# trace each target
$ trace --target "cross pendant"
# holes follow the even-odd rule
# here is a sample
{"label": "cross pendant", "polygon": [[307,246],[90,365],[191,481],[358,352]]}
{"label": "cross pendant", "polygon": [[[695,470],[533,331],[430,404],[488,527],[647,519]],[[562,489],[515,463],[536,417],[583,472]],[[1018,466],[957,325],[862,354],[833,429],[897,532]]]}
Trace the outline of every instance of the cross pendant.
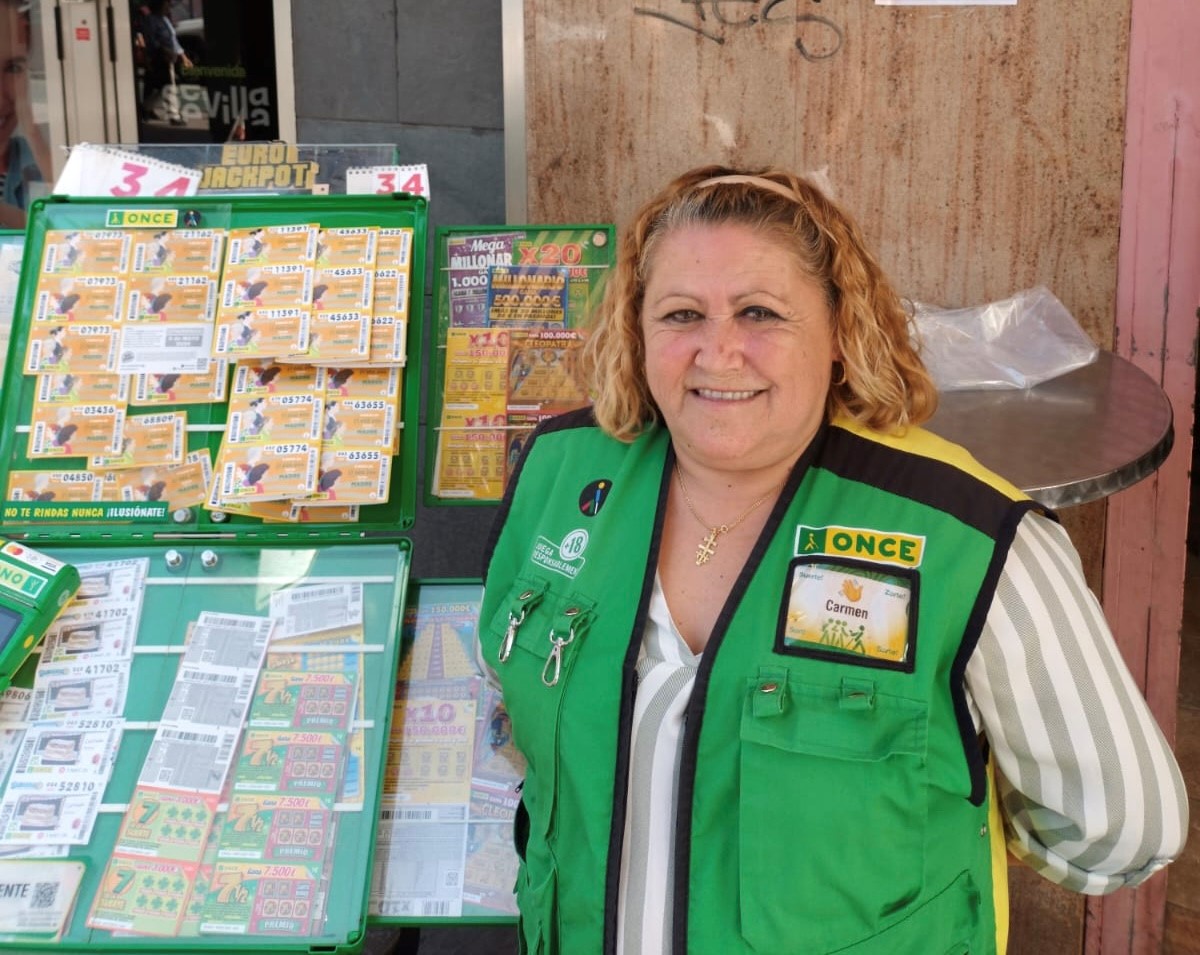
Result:
{"label": "cross pendant", "polygon": [[696,566],[701,566],[707,562],[715,552],[718,530],[714,527],[708,534],[698,547],[695,560]]}

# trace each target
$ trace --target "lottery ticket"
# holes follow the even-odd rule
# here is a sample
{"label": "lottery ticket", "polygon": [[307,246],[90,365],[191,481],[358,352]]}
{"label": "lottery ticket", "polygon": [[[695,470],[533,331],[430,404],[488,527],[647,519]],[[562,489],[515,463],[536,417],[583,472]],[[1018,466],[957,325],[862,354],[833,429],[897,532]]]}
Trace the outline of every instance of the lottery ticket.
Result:
{"label": "lottery ticket", "polygon": [[233,391],[234,395],[268,392],[326,392],[327,369],[301,364],[284,364],[271,360],[266,362],[243,361],[236,364],[233,379]]}
{"label": "lottery ticket", "polygon": [[130,233],[118,230],[85,231],[51,230],[45,234],[41,273],[51,275],[105,275],[122,274],[128,272],[131,241]]}
{"label": "lottery ticket", "polygon": [[330,797],[235,794],[231,797],[223,826],[216,835],[218,840],[217,859],[300,863],[318,865],[322,863],[333,840],[335,818]]}
{"label": "lottery ticket", "polygon": [[117,353],[119,326],[111,323],[93,323],[80,324],[45,322],[34,327],[30,334],[25,356],[24,369],[27,374],[53,373],[92,374],[105,374],[119,371]]}
{"label": "lottery ticket", "polygon": [[133,392],[129,399],[130,403],[136,405],[179,404],[211,404],[226,401],[229,363],[226,359],[212,359],[208,371],[195,374],[167,373],[139,374],[133,377],[134,383]]}
{"label": "lottery ticket", "polygon": [[113,851],[117,853],[182,862],[200,862],[217,816],[217,795],[190,793],[138,785],[134,791],[122,820]]}
{"label": "lottery ticket", "polygon": [[346,747],[346,733],[273,731],[248,729],[245,733],[242,749],[235,766],[233,784],[234,792],[268,792],[280,794],[295,794],[332,796],[336,794],[341,776]]}
{"label": "lottery ticket", "polygon": [[320,868],[313,866],[279,864],[218,862],[214,866],[211,884],[202,910],[200,928],[201,934],[237,934],[303,936],[313,932],[320,905],[319,895],[321,879]]}
{"label": "lottery ticket", "polygon": [[237,312],[250,309],[265,309],[308,308],[313,304],[314,276],[312,267],[291,263],[243,268],[227,268],[222,276],[219,304],[220,311]]}
{"label": "lottery ticket", "polygon": [[117,370],[126,375],[161,374],[205,374],[210,370],[212,345],[214,332],[212,323],[171,323],[144,323],[128,324],[122,327]]}
{"label": "lottery ticket", "polygon": [[359,267],[326,267],[319,269],[316,273],[312,290],[312,304],[314,309],[331,311],[360,310],[370,315],[373,305],[374,269]]}
{"label": "lottery ticket", "polygon": [[32,690],[27,688],[10,686],[0,692],[0,725],[24,722],[27,718],[32,698]]}
{"label": "lottery ticket", "polygon": [[97,476],[87,471],[13,471],[9,473],[7,500],[42,502],[92,502],[100,499],[101,488]]}
{"label": "lottery ticket", "polygon": [[379,365],[401,365],[406,362],[407,346],[407,321],[402,317],[376,314],[371,321],[368,359],[369,363]]}
{"label": "lottery ticket", "polygon": [[126,412],[123,406],[108,404],[65,405],[35,405],[31,416],[28,449],[28,456],[32,458],[63,457],[98,454],[115,454],[121,450]]}
{"label": "lottery ticket", "polygon": [[226,234],[221,230],[185,230],[165,230],[138,237],[133,244],[131,272],[136,275],[141,274],[176,276],[185,275],[212,275],[220,270]]}
{"label": "lottery ticket", "polygon": [[84,845],[90,841],[100,802],[107,780],[83,777],[72,779],[51,779],[32,782],[17,780],[10,781],[0,801],[0,843],[11,845],[38,844],[65,845]]}
{"label": "lottery ticket", "polygon": [[324,424],[321,433],[323,449],[341,447],[391,447],[396,426],[396,409],[394,403],[381,398],[339,398],[326,399]]}
{"label": "lottery ticket", "polygon": [[42,664],[46,665],[82,661],[130,660],[136,640],[137,621],[133,615],[127,614],[104,620],[82,619],[69,611],[57,619],[48,630],[42,645]]}
{"label": "lottery ticket", "polygon": [[301,262],[310,263],[315,261],[317,238],[320,226],[313,224],[298,224],[277,226],[257,226],[230,230],[227,243],[226,267],[255,265],[282,264]]}
{"label": "lottery ticket", "polygon": [[121,320],[126,291],[126,280],[119,276],[69,276],[63,277],[43,276],[37,288],[32,319],[36,322],[54,322],[113,323]]}
{"label": "lottery ticket", "polygon": [[124,420],[120,451],[115,454],[92,455],[89,459],[89,467],[94,470],[102,470],[170,466],[183,463],[186,435],[187,415],[185,411],[128,415]]}
{"label": "lottery ticket", "polygon": [[116,374],[82,375],[67,373],[37,375],[35,402],[39,404],[125,404],[129,398],[129,378]]}
{"label": "lottery ticket", "polygon": [[244,513],[260,518],[265,522],[305,523],[310,522],[355,523],[360,519],[360,509],[359,505],[325,506],[310,509],[306,506],[288,501],[268,501],[245,505]]}
{"label": "lottery ticket", "polygon": [[[364,592],[362,583],[357,582],[308,585],[276,590],[270,596],[270,613],[278,622],[273,642],[275,646],[299,636],[344,628],[361,627],[363,620]],[[355,642],[352,636],[347,638],[347,642]]]}
{"label": "lottery ticket", "polygon": [[378,269],[375,274],[375,284],[373,302],[374,313],[377,317],[382,316],[404,317],[408,314],[409,291],[409,274],[407,270],[391,269]]}
{"label": "lottery ticket", "polygon": [[383,228],[379,230],[376,264],[377,268],[386,268],[409,269],[411,265],[411,256],[413,240],[413,228]]}
{"label": "lottery ticket", "polygon": [[382,503],[388,501],[392,459],[390,449],[354,448],[330,448],[321,451],[320,464],[314,490],[306,496],[292,495],[294,499],[305,498],[302,503],[310,507],[322,506],[327,503],[340,505],[348,503],[367,504]]}
{"label": "lottery ticket", "polygon": [[126,322],[210,322],[215,318],[218,290],[216,278],[196,275],[168,276],[157,275],[136,277],[132,280],[124,315]]}
{"label": "lottery ticket", "polygon": [[259,671],[275,622],[268,617],[202,611],[193,627],[181,665]]}
{"label": "lottery ticket", "polygon": [[161,724],[156,731],[138,779],[138,784],[149,787],[217,794],[221,792],[233,758],[239,730],[226,727],[212,727]]}
{"label": "lottery ticket", "polygon": [[129,669],[128,662],[113,660],[93,663],[70,663],[38,666],[34,685],[30,716],[35,720],[60,720],[88,717],[113,717],[122,715],[128,685]]}
{"label": "lottery ticket", "polygon": [[317,265],[341,267],[354,266],[374,267],[376,259],[379,229],[375,227],[349,227],[347,228],[323,228],[318,232],[315,259]]}
{"label": "lottery ticket", "polygon": [[261,672],[250,708],[247,725],[256,728],[278,728],[311,731],[344,731],[350,729],[356,706],[356,690],[354,681],[343,673],[330,672],[310,673],[265,670]]}
{"label": "lottery ticket", "polygon": [[291,307],[287,308],[251,308],[240,311],[234,310],[221,313],[218,318],[212,347],[214,356],[258,356],[270,358],[301,352],[307,349],[309,340],[310,308]]}
{"label": "lottery ticket", "polygon": [[307,348],[301,353],[285,357],[287,361],[319,362],[323,364],[340,364],[348,362],[364,361],[368,359],[371,334],[371,316],[369,310],[356,310],[329,309],[313,311],[310,322]]}
{"label": "lottery ticket", "polygon": [[513,890],[517,878],[518,858],[513,848],[511,825],[506,823],[472,823],[468,826],[463,891],[463,900],[490,912],[517,915],[516,899]]}
{"label": "lottery ticket", "polygon": [[75,861],[7,860],[0,863],[0,938],[11,940],[17,937],[37,937],[39,941],[55,942],[60,939],[75,903],[78,890],[86,867],[84,863]]}
{"label": "lottery ticket", "polygon": [[257,445],[224,444],[215,467],[217,488],[221,502],[280,500],[308,497],[317,490],[318,441]]}
{"label": "lottery ticket", "polygon": [[165,501],[171,509],[198,506],[204,504],[212,476],[211,452],[206,447],[187,454],[183,464],[160,468],[152,467],[123,471],[110,472],[106,477],[114,480],[112,499],[126,501]]}
{"label": "lottery ticket", "polygon": [[12,768],[12,780],[35,782],[39,780],[88,778],[108,779],[123,732],[123,720],[109,718],[50,723],[34,722],[27,730]]}
{"label": "lottery ticket", "polygon": [[325,400],[321,394],[312,392],[292,393],[237,393],[230,400],[224,440],[232,444],[262,444],[315,441],[322,436],[323,416]]}
{"label": "lottery ticket", "polygon": [[131,558],[111,561],[90,562],[77,565],[81,579],[80,587],[67,612],[78,619],[114,619],[126,616],[139,617],[144,581],[149,569],[149,558]]}
{"label": "lottery ticket", "polygon": [[92,907],[86,921],[89,927],[153,936],[175,936],[178,932],[194,882],[196,868],[194,864],[115,854],[109,861],[96,891]]}
{"label": "lottery ticket", "polygon": [[401,371],[395,367],[378,368],[350,367],[352,368],[330,368],[326,388],[326,398],[382,399],[398,406],[402,381]]}
{"label": "lottery ticket", "polygon": [[230,670],[182,665],[172,687],[161,718],[165,722],[178,722],[236,729],[242,725],[255,688],[257,672],[253,670]]}

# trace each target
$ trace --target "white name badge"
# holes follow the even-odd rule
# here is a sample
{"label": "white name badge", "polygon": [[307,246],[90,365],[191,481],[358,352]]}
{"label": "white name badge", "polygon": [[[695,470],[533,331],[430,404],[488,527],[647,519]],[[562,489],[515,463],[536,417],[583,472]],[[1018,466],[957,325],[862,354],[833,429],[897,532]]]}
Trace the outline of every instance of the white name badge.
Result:
{"label": "white name badge", "polygon": [[346,175],[346,193],[351,195],[405,193],[419,195],[427,199],[431,199],[427,164],[409,164],[348,168]]}
{"label": "white name badge", "polygon": [[777,650],[786,654],[825,657],[858,657],[861,664],[912,671],[916,637],[911,623],[916,602],[916,575],[907,570],[862,563],[798,558],[792,562],[777,641]]}

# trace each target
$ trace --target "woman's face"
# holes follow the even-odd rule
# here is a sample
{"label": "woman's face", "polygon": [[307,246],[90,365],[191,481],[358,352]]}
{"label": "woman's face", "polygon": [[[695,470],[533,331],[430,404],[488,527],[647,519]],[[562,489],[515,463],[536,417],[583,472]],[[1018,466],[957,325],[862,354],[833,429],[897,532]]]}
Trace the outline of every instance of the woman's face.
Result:
{"label": "woman's face", "polygon": [[17,15],[5,5],[0,10],[0,136],[8,137],[15,130],[17,123],[18,98],[28,95],[26,86],[27,50],[22,25]]}
{"label": "woman's face", "polygon": [[743,225],[732,224],[685,227],[662,236],[650,261],[641,318],[645,344],[647,381],[682,461],[693,466],[726,471],[750,471],[793,462],[812,439],[823,419],[833,362],[838,359],[831,313],[820,285],[802,271],[792,251]]}

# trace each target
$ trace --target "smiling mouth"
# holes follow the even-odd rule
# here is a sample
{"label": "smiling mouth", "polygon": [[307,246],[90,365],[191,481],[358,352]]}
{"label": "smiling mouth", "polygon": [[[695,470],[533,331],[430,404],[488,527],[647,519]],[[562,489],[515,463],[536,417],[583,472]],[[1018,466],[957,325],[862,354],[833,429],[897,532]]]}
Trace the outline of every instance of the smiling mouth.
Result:
{"label": "smiling mouth", "polygon": [[754,397],[761,392],[757,390],[748,390],[732,391],[698,388],[693,390],[697,396],[706,399],[720,401],[734,401],[745,400]]}

